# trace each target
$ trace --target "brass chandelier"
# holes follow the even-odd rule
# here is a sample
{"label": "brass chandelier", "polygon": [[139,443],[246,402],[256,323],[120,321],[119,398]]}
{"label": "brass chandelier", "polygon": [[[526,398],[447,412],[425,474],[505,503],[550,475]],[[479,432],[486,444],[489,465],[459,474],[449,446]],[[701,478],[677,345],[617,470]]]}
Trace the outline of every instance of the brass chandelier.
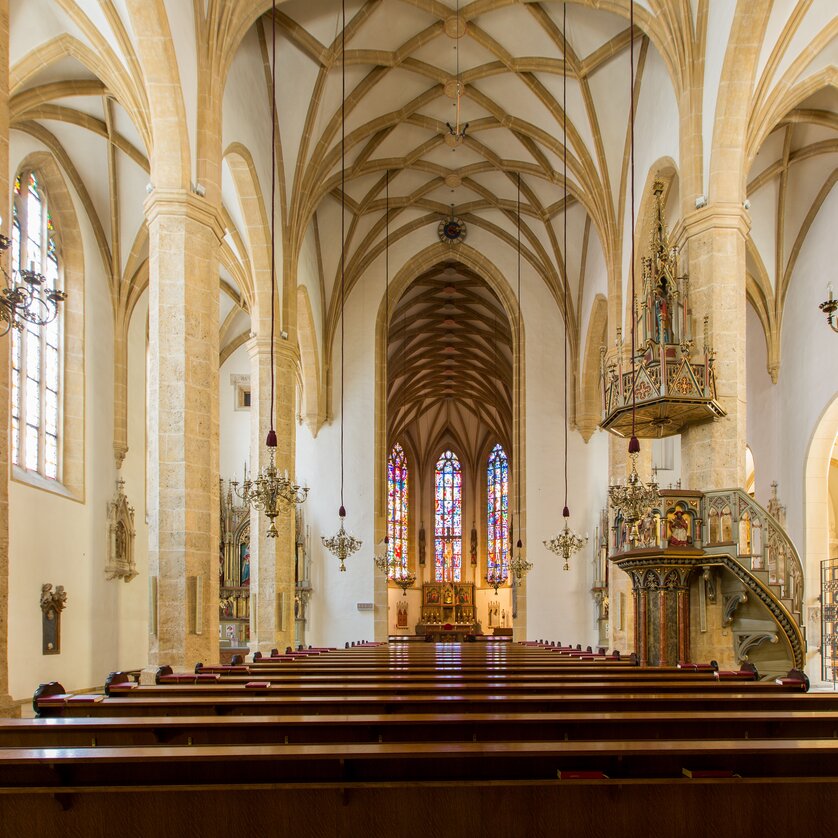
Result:
{"label": "brass chandelier", "polygon": [[266,439],[269,461],[254,480],[249,479],[246,470],[241,488],[236,480],[232,482],[234,493],[257,512],[263,512],[269,521],[266,537],[274,538],[278,536],[275,520],[279,514],[289,511],[294,506],[305,502],[309,489],[296,484],[289,476],[287,469],[281,475],[276,467],[275,460],[277,437],[274,425],[275,385],[274,353],[275,345],[275,296],[276,292],[275,269],[276,147],[276,0],[274,0],[272,14],[272,68],[271,91],[272,112],[271,177],[271,242],[270,246],[271,318],[270,351],[271,391],[269,417],[270,427]]}
{"label": "brass chandelier", "polygon": [[339,529],[332,537],[320,536],[324,547],[338,559],[341,573],[346,570],[345,561],[362,547],[362,541],[346,531],[344,525],[346,514],[344,502],[344,437],[345,415],[344,403],[345,389],[344,383],[345,355],[345,186],[346,65],[345,60],[346,32],[345,0],[342,4],[342,28],[341,41],[342,75],[341,132],[341,237],[340,282],[341,359],[340,368],[341,393],[340,400],[340,484]]}
{"label": "brass chandelier", "polygon": [[[9,284],[0,291],[0,320],[4,325],[0,326],[0,337],[4,336],[13,328],[22,332],[25,323],[44,326],[55,320],[58,314],[59,304],[65,301],[67,294],[63,291],[49,287],[46,277],[35,270],[34,261],[28,269],[13,269],[11,277],[4,267],[0,267]],[[11,245],[11,239],[0,234],[0,252],[6,252]]]}
{"label": "brass chandelier", "polygon": [[[563,251],[565,263],[565,273],[563,289],[563,306],[565,322],[564,339],[564,372],[563,387],[564,409],[564,503],[562,513],[564,520],[564,526],[557,536],[543,542],[545,547],[565,561],[562,568],[566,571],[570,569],[569,560],[588,540],[588,536],[579,536],[569,528],[568,483],[568,398],[567,391],[568,369],[568,307],[567,292],[569,280],[567,273],[567,216],[568,212],[567,199],[568,194],[567,179],[567,59],[565,54],[563,62],[563,102],[562,106],[563,118],[563,179],[565,195],[565,205],[563,215]],[[566,3],[563,3],[562,34],[566,52]]]}
{"label": "brass chandelier", "polygon": [[628,479],[624,485],[613,485],[609,487],[609,498],[611,505],[622,517],[629,526],[629,542],[633,548],[639,540],[638,522],[653,508],[660,505],[661,499],[657,482],[644,483],[640,478],[636,468],[637,452],[632,452],[630,456],[631,460],[631,467]]}

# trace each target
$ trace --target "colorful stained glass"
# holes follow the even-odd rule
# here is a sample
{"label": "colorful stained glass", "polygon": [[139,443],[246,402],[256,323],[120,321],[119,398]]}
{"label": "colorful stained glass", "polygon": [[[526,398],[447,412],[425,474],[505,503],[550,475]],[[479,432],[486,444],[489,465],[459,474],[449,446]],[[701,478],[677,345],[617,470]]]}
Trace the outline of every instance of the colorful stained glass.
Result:
{"label": "colorful stained glass", "polygon": [[462,563],[462,476],[461,465],[456,455],[449,450],[442,454],[436,465],[435,474],[435,552],[434,581],[461,581]]}
{"label": "colorful stained glass", "polygon": [[502,446],[498,443],[492,450],[488,460],[487,479],[488,498],[487,513],[488,536],[487,541],[487,571],[489,575],[505,578],[508,572],[509,550],[508,483],[509,477],[507,456]]}
{"label": "colorful stained glass", "polygon": [[391,452],[388,462],[388,507],[387,534],[389,539],[388,550],[388,577],[392,579],[401,578],[407,573],[408,567],[408,471],[406,455],[401,445],[396,443]]}

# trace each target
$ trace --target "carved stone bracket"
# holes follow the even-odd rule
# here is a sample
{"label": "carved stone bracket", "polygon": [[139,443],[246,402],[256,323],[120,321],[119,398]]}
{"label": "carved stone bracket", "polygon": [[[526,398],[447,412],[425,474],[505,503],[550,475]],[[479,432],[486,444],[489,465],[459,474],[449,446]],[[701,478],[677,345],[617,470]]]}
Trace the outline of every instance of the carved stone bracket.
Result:
{"label": "carved stone bracket", "polygon": [[735,653],[739,662],[747,661],[750,653],[762,643],[767,642],[774,644],[778,643],[778,634],[775,632],[756,632],[752,633],[737,634],[735,640]]}
{"label": "carved stone bracket", "polygon": [[725,597],[723,611],[723,626],[727,626],[732,623],[735,612],[739,606],[748,600],[747,592],[743,591],[738,591]]}
{"label": "carved stone bracket", "polygon": [[108,505],[109,533],[109,540],[108,563],[105,569],[108,580],[122,579],[127,583],[138,575],[135,567],[134,550],[135,533],[134,524],[134,508],[130,506],[127,497],[124,492],[124,481],[120,479],[117,483],[116,492],[114,498]]}

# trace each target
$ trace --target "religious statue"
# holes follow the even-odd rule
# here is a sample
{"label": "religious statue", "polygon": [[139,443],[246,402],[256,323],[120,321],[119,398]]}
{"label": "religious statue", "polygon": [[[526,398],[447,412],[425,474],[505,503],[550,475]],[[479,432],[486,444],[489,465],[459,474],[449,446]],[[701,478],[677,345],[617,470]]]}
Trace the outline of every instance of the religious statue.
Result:
{"label": "religious statue", "polygon": [[669,546],[688,546],[692,541],[690,530],[689,520],[684,516],[684,512],[680,509],[676,509],[673,517],[669,522]]}
{"label": "religious statue", "polygon": [[477,564],[477,557],[478,543],[477,530],[474,522],[471,531],[470,552],[471,564],[475,567]]}
{"label": "religious statue", "polygon": [[450,527],[446,532],[446,537],[444,541],[442,560],[442,577],[443,581],[453,581],[454,577],[454,558],[453,543],[450,532]]}
{"label": "religious statue", "polygon": [[426,538],[424,524],[421,522],[418,537],[419,565],[425,565],[426,545]]}
{"label": "religious statue", "polygon": [[135,536],[134,523],[134,509],[130,505],[124,491],[124,479],[117,481],[117,490],[113,500],[108,503],[109,531],[109,546],[108,563],[105,569],[108,580],[121,579],[128,582],[137,576],[133,550]]}

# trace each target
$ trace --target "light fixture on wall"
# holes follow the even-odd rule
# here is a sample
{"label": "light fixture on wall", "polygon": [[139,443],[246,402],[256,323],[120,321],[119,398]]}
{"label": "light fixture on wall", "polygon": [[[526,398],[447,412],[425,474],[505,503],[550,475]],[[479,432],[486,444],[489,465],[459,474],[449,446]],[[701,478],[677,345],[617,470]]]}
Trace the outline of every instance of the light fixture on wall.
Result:
{"label": "light fixture on wall", "polygon": [[613,485],[609,487],[609,498],[612,507],[619,512],[630,527],[629,541],[633,547],[639,539],[638,523],[649,510],[661,502],[657,482],[644,483],[640,478],[636,467],[640,446],[636,433],[636,384],[637,380],[636,365],[636,318],[634,313],[636,305],[635,278],[635,165],[634,161],[635,141],[635,90],[634,39],[634,2],[630,2],[630,177],[631,249],[630,263],[631,283],[631,371],[632,393],[632,433],[628,448],[631,467],[626,485]]}
{"label": "light fixture on wall", "polygon": [[562,30],[564,50],[562,79],[563,83],[563,180],[565,193],[563,219],[563,255],[565,270],[563,289],[564,339],[564,372],[563,389],[564,411],[564,503],[562,513],[564,520],[564,526],[557,536],[542,543],[564,561],[563,570],[569,570],[569,558],[588,542],[588,536],[579,536],[569,528],[570,512],[568,502],[568,430],[569,426],[568,407],[568,334],[569,330],[568,291],[569,278],[568,273],[567,232],[568,200],[569,193],[567,185],[567,56],[566,33],[566,3],[563,3],[563,19]]}
{"label": "light fixture on wall", "polygon": [[276,0],[274,0],[272,12],[272,50],[271,107],[272,134],[271,153],[271,221],[270,256],[271,309],[270,358],[271,388],[269,420],[270,426],[266,440],[269,462],[254,479],[248,478],[246,470],[241,488],[237,481],[232,481],[233,490],[245,503],[257,511],[263,512],[270,522],[266,536],[275,539],[278,535],[275,520],[280,513],[285,513],[297,505],[305,502],[309,489],[296,484],[289,476],[287,469],[281,474],[275,464],[277,437],[274,425],[275,391],[274,347],[275,341],[275,294],[276,290],[275,269],[276,139]]}
{"label": "light fixture on wall", "polygon": [[[521,290],[521,247],[520,202],[520,171],[517,175],[517,325],[516,348],[516,369],[514,385],[517,389],[517,397],[515,401],[516,439],[514,459],[516,478],[516,515],[515,522],[520,531],[521,489],[523,470],[523,460],[521,442],[521,412],[522,390],[521,373],[522,325]],[[510,549],[513,555],[509,565],[515,579],[520,582],[532,568],[532,563],[527,560],[523,552],[523,543],[519,533],[514,550]],[[509,532],[510,548],[513,535],[513,530],[511,526]]]}
{"label": "light fixture on wall", "polygon": [[341,385],[340,408],[340,484],[339,529],[332,537],[321,536],[322,542],[326,549],[339,560],[341,573],[346,570],[345,561],[362,547],[362,541],[346,531],[344,525],[346,514],[344,502],[344,480],[345,380],[345,191],[345,136],[346,78],[345,45],[346,23],[345,0],[342,0],[342,24],[341,45],[342,67],[341,75],[342,89],[341,118],[341,246],[340,269],[340,306],[341,342],[340,381]]}
{"label": "light fixture on wall", "polygon": [[[57,318],[60,303],[66,300],[66,292],[49,287],[47,277],[35,270],[35,265],[32,261],[28,270],[13,267],[11,276],[2,265],[0,269],[9,284],[0,291],[0,322],[5,325],[0,326],[0,337],[6,335],[13,328],[23,332],[25,322],[41,327],[48,324]],[[11,239],[0,234],[0,252],[4,253],[11,247]]]}
{"label": "light fixture on wall", "polygon": [[827,284],[828,299],[819,305],[820,310],[826,314],[828,324],[833,331],[838,332],[838,323],[835,322],[834,318],[834,314],[838,308],[838,300],[834,299],[832,283]]}

